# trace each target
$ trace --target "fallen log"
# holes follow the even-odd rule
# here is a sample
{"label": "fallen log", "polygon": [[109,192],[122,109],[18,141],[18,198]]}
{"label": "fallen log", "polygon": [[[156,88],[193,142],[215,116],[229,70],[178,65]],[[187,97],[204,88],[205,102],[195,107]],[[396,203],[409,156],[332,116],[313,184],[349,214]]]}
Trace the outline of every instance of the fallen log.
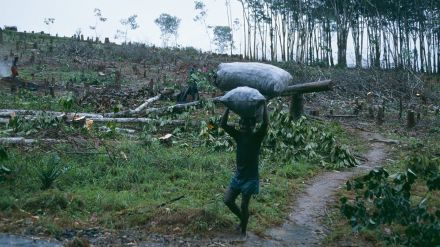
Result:
{"label": "fallen log", "polygon": [[360,116],[358,115],[325,115],[325,117],[332,118],[355,118]]}
{"label": "fallen log", "polygon": [[21,116],[26,115],[30,115],[47,114],[55,116],[63,115],[63,114],[75,116],[83,116],[89,118],[91,117],[96,118],[102,118],[103,116],[102,114],[90,113],[68,113],[52,111],[32,110],[9,109],[8,109],[0,109],[0,117],[10,117],[15,114],[16,115]]}
{"label": "fallen log", "polygon": [[133,110],[130,109],[128,110],[115,113],[107,113],[103,114],[105,118],[106,117],[120,117],[133,116],[141,114],[143,110],[156,101],[157,101],[162,98],[162,94],[158,94],[157,96],[150,98],[142,104],[135,109]]}
{"label": "fallen log", "polygon": [[301,94],[315,92],[327,91],[332,90],[333,84],[334,83],[330,80],[325,80],[321,81],[318,81],[312,82],[293,85],[287,87],[281,94],[281,96],[289,96],[295,94]]}
{"label": "fallen log", "polygon": [[178,126],[187,124],[188,125],[195,126],[199,126],[201,122],[195,121],[174,120],[162,120],[147,118],[89,118],[89,120],[93,120],[93,122],[98,123],[106,123],[110,122],[119,123],[137,123],[152,124],[167,125]]}
{"label": "fallen log", "polygon": [[38,143],[53,144],[62,142],[61,140],[53,139],[27,139],[23,137],[9,137],[5,138],[0,138],[0,144],[7,145],[30,145]]}
{"label": "fallen log", "polygon": [[197,106],[201,104],[201,101],[195,101],[193,102],[180,104],[176,104],[176,105],[158,108],[151,108],[146,110],[145,113],[147,115],[152,114],[152,113],[156,114],[173,113],[179,110],[182,110],[190,107]]}
{"label": "fallen log", "polygon": [[134,110],[134,112],[139,112],[143,110],[149,105],[154,102],[160,99],[162,96],[163,95],[159,94],[158,95],[154,97],[149,99]]}
{"label": "fallen log", "polygon": [[103,118],[89,118],[87,119],[93,120],[94,123],[106,123],[110,122],[119,123],[152,123],[156,120],[149,118],[112,118],[107,117]]}
{"label": "fallen log", "polygon": [[[136,130],[123,128],[115,128],[115,131],[119,133],[133,134],[136,133]],[[100,128],[99,126],[99,130],[103,132],[111,132],[111,129],[105,126],[101,126]]]}

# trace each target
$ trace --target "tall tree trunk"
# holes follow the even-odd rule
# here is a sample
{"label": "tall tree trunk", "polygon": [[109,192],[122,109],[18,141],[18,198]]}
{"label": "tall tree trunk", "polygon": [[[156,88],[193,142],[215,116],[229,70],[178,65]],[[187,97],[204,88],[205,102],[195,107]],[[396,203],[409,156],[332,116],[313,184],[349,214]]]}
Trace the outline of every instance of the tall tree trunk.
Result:
{"label": "tall tree trunk", "polygon": [[432,67],[432,40],[433,34],[432,30],[429,30],[427,33],[426,39],[427,43],[427,71],[428,73],[432,73],[433,72]]}
{"label": "tall tree trunk", "polygon": [[351,23],[352,35],[354,47],[355,57],[355,64],[357,68],[360,68],[361,66],[361,55],[359,39],[360,32],[359,21],[359,17],[355,17],[353,21]]}
{"label": "tall tree trunk", "polygon": [[247,58],[247,49],[246,28],[246,8],[244,2],[244,0],[241,0],[242,5],[243,23],[243,51],[245,59]]}
{"label": "tall tree trunk", "polygon": [[437,73],[440,74],[440,31],[437,31]]}
{"label": "tall tree trunk", "polygon": [[420,24],[419,39],[420,45],[419,43],[420,49],[420,70],[421,72],[425,72],[426,71],[425,68],[426,55],[425,52],[425,36],[424,25],[422,21]]}
{"label": "tall tree trunk", "polygon": [[414,71],[418,71],[418,58],[417,41],[417,37],[414,33],[413,37],[413,41],[414,45],[413,50],[413,69]]}

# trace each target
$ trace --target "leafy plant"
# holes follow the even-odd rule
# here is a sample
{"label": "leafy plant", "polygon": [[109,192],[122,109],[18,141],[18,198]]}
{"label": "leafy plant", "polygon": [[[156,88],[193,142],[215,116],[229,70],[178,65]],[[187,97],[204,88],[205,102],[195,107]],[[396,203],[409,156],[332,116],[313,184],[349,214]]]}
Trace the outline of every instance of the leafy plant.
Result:
{"label": "leafy plant", "polygon": [[157,130],[156,126],[153,124],[147,124],[143,126],[143,129],[141,133],[140,138],[143,142],[145,145],[149,146],[155,142],[158,139],[154,138],[153,133],[155,133]]}
{"label": "leafy plant", "polygon": [[438,174],[438,173],[440,169],[440,162],[439,158],[434,157],[430,155],[426,155],[418,154],[414,153],[405,160],[406,166],[407,168],[412,170],[413,171],[419,176],[426,178],[428,178],[434,175]]}
{"label": "leafy plant", "polygon": [[44,190],[51,188],[56,180],[64,173],[65,169],[65,168],[62,163],[61,164],[60,157],[57,155],[52,155],[41,167],[37,168],[38,170],[37,174],[39,179],[41,183],[41,189]]}
{"label": "leafy plant", "polygon": [[429,195],[432,191],[440,189],[440,176],[426,182],[428,193],[418,202],[416,202],[411,190],[417,178],[416,174],[409,169],[407,171],[394,174],[390,176],[388,172],[383,168],[378,168],[373,170],[368,174],[352,181],[347,181],[347,191],[355,191],[355,199],[350,201],[347,197],[340,198],[341,206],[341,211],[344,216],[349,219],[354,230],[359,231],[366,228],[375,229],[379,229],[380,225],[394,226],[396,230],[385,239],[395,244],[402,244],[406,246],[438,246],[440,243],[440,210],[428,206]]}
{"label": "leafy plant", "polygon": [[193,73],[192,73],[188,79],[188,83],[191,84],[193,83],[197,85],[198,89],[204,91],[214,91],[215,89],[211,82],[213,77],[214,77],[215,72],[213,71],[204,72],[202,71],[197,71]]}
{"label": "leafy plant", "polygon": [[304,159],[319,163],[328,168],[337,169],[356,166],[359,163],[351,153],[347,146],[338,144],[336,140],[335,134],[331,131],[310,121],[303,117],[297,121],[293,121],[287,112],[283,110],[283,104],[277,103],[271,115],[271,126],[265,140],[265,153],[268,153],[272,158],[287,164],[292,163],[291,161]]}
{"label": "leafy plant", "polygon": [[68,93],[68,94],[64,96],[59,99],[59,103],[62,108],[64,112],[70,112],[73,106],[75,101],[74,97],[72,93]]}
{"label": "leafy plant", "polygon": [[8,155],[5,148],[2,146],[0,146],[0,181],[2,181],[5,176],[11,173],[11,170],[7,167],[5,165],[1,164],[3,161],[8,159]]}
{"label": "leafy plant", "polygon": [[233,141],[220,127],[217,123],[219,122],[218,117],[211,117],[207,122],[202,120],[200,129],[199,136],[202,140],[202,145],[211,148],[216,151],[232,151],[234,146]]}
{"label": "leafy plant", "polygon": [[8,127],[13,129],[14,132],[23,135],[29,135],[38,132],[39,130],[60,127],[60,121],[55,117],[49,114],[43,112],[37,114],[34,118],[30,119],[20,116],[16,116],[11,119],[8,124]]}

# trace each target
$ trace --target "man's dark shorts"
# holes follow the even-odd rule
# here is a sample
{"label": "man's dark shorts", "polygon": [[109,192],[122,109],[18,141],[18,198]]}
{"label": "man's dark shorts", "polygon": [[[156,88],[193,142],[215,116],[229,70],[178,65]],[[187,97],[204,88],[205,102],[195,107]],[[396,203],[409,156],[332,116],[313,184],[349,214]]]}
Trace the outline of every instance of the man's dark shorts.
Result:
{"label": "man's dark shorts", "polygon": [[259,179],[238,179],[235,175],[231,180],[230,184],[229,186],[231,190],[237,191],[245,195],[259,194]]}

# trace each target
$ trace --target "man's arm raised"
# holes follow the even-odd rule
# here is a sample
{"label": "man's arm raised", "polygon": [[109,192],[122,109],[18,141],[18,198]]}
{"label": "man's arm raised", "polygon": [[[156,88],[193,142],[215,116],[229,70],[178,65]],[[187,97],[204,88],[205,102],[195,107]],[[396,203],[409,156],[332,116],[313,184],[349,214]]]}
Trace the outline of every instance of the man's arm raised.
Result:
{"label": "man's arm raised", "polygon": [[228,125],[227,123],[229,115],[229,108],[227,108],[224,113],[221,119],[221,121],[220,125],[225,131],[227,133],[231,136],[235,138],[237,134],[237,130],[233,127]]}
{"label": "man's arm raised", "polygon": [[269,118],[267,110],[267,106],[268,105],[264,104],[263,115],[263,121],[260,127],[257,132],[257,134],[262,140],[267,133],[269,124]]}

